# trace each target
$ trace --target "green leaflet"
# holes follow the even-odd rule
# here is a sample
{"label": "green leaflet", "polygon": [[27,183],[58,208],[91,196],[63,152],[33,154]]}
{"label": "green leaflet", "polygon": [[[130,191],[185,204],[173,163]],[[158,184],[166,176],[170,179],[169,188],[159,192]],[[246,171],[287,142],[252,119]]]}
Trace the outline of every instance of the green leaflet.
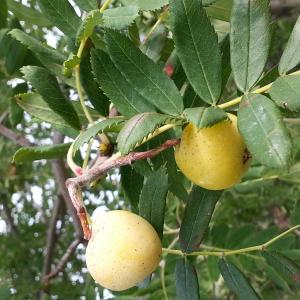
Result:
{"label": "green leaflet", "polygon": [[299,111],[300,109],[300,75],[289,75],[291,76],[280,77],[274,82],[271,88],[270,93],[271,98],[276,102],[276,104],[291,111]]}
{"label": "green leaflet", "polygon": [[188,86],[185,90],[183,99],[185,108],[195,108],[208,106],[208,104],[201,99],[194,90],[191,85],[188,85]]}
{"label": "green leaflet", "polygon": [[5,28],[7,25],[7,17],[8,15],[7,4],[6,0],[2,0],[0,3],[0,29]]}
{"label": "green leaflet", "polygon": [[243,92],[245,92],[252,88],[262,73],[268,57],[270,42],[268,0],[255,1],[249,0],[235,0],[232,11],[231,20],[230,42],[231,52],[231,63],[234,79],[239,89]]}
{"label": "green leaflet", "polygon": [[75,38],[79,27],[81,23],[81,19],[77,15],[74,9],[68,0],[38,0],[38,3],[44,15],[53,25],[57,27],[63,32],[71,38]]}
{"label": "green leaflet", "polygon": [[108,132],[118,132],[120,128],[119,128],[122,123],[124,123],[125,119],[121,117],[117,117],[115,118],[110,118],[93,125],[87,129],[81,134],[77,137],[73,145],[73,153],[75,156],[75,152],[80,149],[80,147],[86,143],[87,143],[99,133]]}
{"label": "green leaflet", "polygon": [[[206,10],[207,14],[212,18],[222,20],[228,22],[229,22],[232,8],[233,2],[233,0],[218,0],[214,2],[216,3],[211,4],[208,8],[207,6]],[[202,0],[203,6],[205,1],[203,1]]]}
{"label": "green leaflet", "polygon": [[222,258],[219,262],[219,268],[222,276],[225,282],[230,289],[237,295],[238,295],[241,300],[247,299],[248,300],[259,300],[260,298],[255,291],[243,274],[236,266],[223,259]]}
{"label": "green leaflet", "polygon": [[142,112],[151,111],[155,110],[154,106],[147,101],[131,83],[127,80],[126,76],[119,71],[114,65],[107,54],[100,50],[92,49],[91,61],[93,72],[96,79],[104,92],[114,104],[120,113],[126,117],[130,117]]}
{"label": "green leaflet", "polygon": [[80,61],[80,59],[77,55],[73,54],[70,54],[69,58],[66,60],[65,60],[63,64],[65,68],[69,69],[73,69],[74,68],[78,65],[79,65]]}
{"label": "green leaflet", "polygon": [[188,258],[186,257],[187,258],[182,258],[178,260],[177,259],[175,270],[176,295],[177,295],[178,300],[200,300],[199,287],[196,269],[195,268]]}
{"label": "green leaflet", "polygon": [[[4,56],[5,60],[5,66],[7,73],[11,75],[20,69],[23,65],[28,52],[25,46],[11,37],[7,31],[3,36],[1,42],[0,56]],[[13,18],[10,22],[10,29],[15,28],[22,29],[22,28],[18,20],[19,19]],[[4,28],[3,31],[5,30]]]}
{"label": "green leaflet", "polygon": [[197,107],[193,108],[188,108],[183,111],[183,116],[188,122],[193,124],[199,129],[212,126],[219,122],[224,121],[229,119],[226,113],[221,109],[217,107]]}
{"label": "green leaflet", "polygon": [[197,186],[194,186],[193,189],[189,195],[182,222],[179,235],[181,250],[185,253],[189,253],[199,248],[199,246],[208,228],[215,206],[217,202],[221,196],[223,191],[212,191],[201,188]]}
{"label": "green leaflet", "polygon": [[129,6],[137,6],[140,10],[144,10],[148,11],[160,9],[163,6],[168,4],[168,0],[150,0],[152,1],[146,0],[121,0],[124,5]]}
{"label": "green leaflet", "polygon": [[19,29],[14,29],[9,32],[9,35],[13,37],[32,51],[33,51],[36,57],[46,66],[52,63],[61,64],[63,63],[66,58],[65,56],[53,48],[47,45],[42,43]]}
{"label": "green leaflet", "polygon": [[[10,124],[14,127],[15,127],[23,120],[23,116],[24,112],[23,110],[17,103],[14,99],[14,97],[11,97],[9,103],[9,116]],[[14,95],[27,92],[28,88],[27,83],[19,83],[14,89],[13,87],[13,92],[12,94]]]}
{"label": "green leaflet", "polygon": [[65,144],[49,145],[45,146],[29,147],[23,147],[16,151],[16,152],[13,157],[13,162],[16,163],[21,163],[44,159],[53,159],[65,156],[66,155],[71,144],[72,143],[67,143]]}
{"label": "green leaflet", "polygon": [[165,166],[161,166],[158,170],[154,171],[146,180],[143,186],[140,197],[139,206],[139,215],[146,219],[155,229],[162,240],[163,234],[164,218],[166,202],[166,198],[169,187],[167,170]]}
{"label": "green leaflet", "polygon": [[103,26],[107,28],[119,30],[123,29],[131,25],[134,20],[138,17],[138,14],[139,10],[137,6],[129,6],[125,7],[119,7],[105,10],[103,13],[103,19],[104,23]]}
{"label": "green leaflet", "polygon": [[105,34],[105,38],[109,54],[115,65],[126,79],[133,85],[137,92],[154,105],[161,111],[168,114],[175,115],[180,114],[183,109],[183,102],[180,94],[175,85],[161,69],[161,68],[145,55],[125,36],[115,31],[107,30]]}
{"label": "green leaflet", "polygon": [[92,10],[94,10],[98,8],[97,5],[97,1],[93,0],[74,0],[74,1],[81,9],[86,11],[88,12]]}
{"label": "green leaflet", "polygon": [[221,56],[218,44],[218,37],[204,9],[201,5],[201,2],[197,0],[170,0],[170,9],[174,39],[176,48],[176,52],[182,64],[189,81],[198,95],[207,103],[216,103],[220,95],[222,79],[221,76]]}
{"label": "green leaflet", "polygon": [[6,0],[7,2],[8,8],[18,19],[26,22],[31,25],[34,24],[38,26],[43,26],[48,27],[52,24],[48,21],[47,17],[46,19],[43,14],[35,9],[25,6],[21,3],[14,0]]}
{"label": "green leaflet", "polygon": [[89,12],[88,14],[81,24],[78,30],[76,38],[78,45],[82,40],[87,38],[91,36],[94,30],[95,26],[102,24],[103,24],[103,19],[102,14],[99,9]]}
{"label": "green leaflet", "polygon": [[[54,112],[38,93],[28,93],[26,94],[19,94],[15,96],[17,102],[20,107],[27,112],[33,116],[48,123],[53,124],[60,126],[66,127],[70,127],[69,123],[63,118],[58,114]],[[79,102],[73,102],[73,105],[82,124],[87,126],[87,120]],[[98,120],[100,116],[94,109],[89,109],[89,111],[94,120]]]}
{"label": "green leaflet", "polygon": [[289,39],[289,40],[280,60],[278,69],[280,74],[283,74],[287,72],[300,63],[300,16],[299,16],[294,27]]}
{"label": "green leaflet", "polygon": [[110,103],[108,98],[107,97],[100,88],[97,82],[94,78],[92,70],[90,53],[89,51],[86,55],[81,58],[80,67],[80,77],[81,83],[86,94],[89,100],[92,104],[95,109],[103,116],[107,116],[109,112],[109,105]]}
{"label": "green leaflet", "polygon": [[36,88],[39,93],[47,103],[51,109],[55,111],[59,115],[75,129],[80,129],[81,127],[80,121],[76,111],[75,110],[70,101],[67,100],[63,94],[56,79],[49,71],[45,69],[40,67],[30,66],[22,67],[22,71],[26,80],[30,81],[32,85]]}
{"label": "green leaflet", "polygon": [[121,167],[120,171],[121,175],[121,184],[125,194],[125,198],[130,202],[133,207],[133,208],[136,212],[138,207],[139,201],[139,199],[142,188],[143,187],[144,177],[137,173],[133,167],[129,165]]}
{"label": "green leaflet", "polygon": [[142,144],[143,140],[149,136],[159,127],[165,124],[170,123],[174,123],[181,122],[181,120],[176,119],[168,115],[164,115],[153,112],[147,112],[149,113],[144,113],[136,115],[129,120],[122,129],[119,134],[117,140],[118,144],[118,148],[122,155],[128,153],[138,146]]}
{"label": "green leaflet", "polygon": [[275,269],[288,283],[298,287],[300,286],[300,267],[296,264],[290,259],[282,254],[278,253],[279,252],[264,251],[263,253],[262,251],[262,256],[266,259],[267,263]]}
{"label": "green leaflet", "polygon": [[269,99],[262,95],[250,94],[243,97],[238,113],[238,127],[250,152],[258,161],[264,165],[275,168],[284,168],[289,165],[290,161],[292,146],[289,134],[283,122],[280,112],[274,103]]}

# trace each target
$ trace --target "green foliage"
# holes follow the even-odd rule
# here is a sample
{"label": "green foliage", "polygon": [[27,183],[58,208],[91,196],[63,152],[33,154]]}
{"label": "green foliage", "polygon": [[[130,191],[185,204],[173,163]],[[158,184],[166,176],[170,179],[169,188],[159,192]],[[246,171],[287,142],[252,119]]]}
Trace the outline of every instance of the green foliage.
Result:
{"label": "green foliage", "polygon": [[43,68],[39,67],[28,66],[22,68],[22,71],[26,80],[30,81],[52,110],[59,115],[68,123],[75,129],[80,129],[81,127],[79,118],[77,114],[70,101],[67,100],[63,94],[55,77],[51,75],[49,71]]}
{"label": "green foliage", "polygon": [[275,101],[278,106],[285,108],[292,111],[299,111],[300,107],[299,101],[300,93],[300,75],[294,75],[296,76],[291,76],[279,77],[274,83],[271,88],[270,93],[271,98]]}
{"label": "green foliage", "polygon": [[222,191],[212,191],[206,190],[197,186],[194,186],[193,189],[189,195],[184,213],[179,235],[180,241],[181,250],[185,253],[189,253],[194,251],[198,249],[200,244],[203,239],[206,232],[214,210],[217,202],[222,195]]}
{"label": "green foliage", "polygon": [[280,60],[278,68],[280,73],[280,74],[284,74],[300,63],[300,57],[299,53],[300,45],[300,17],[298,17],[297,21],[291,34],[287,45]]}
{"label": "green foliage", "polygon": [[274,103],[266,97],[261,95],[250,94],[243,97],[238,114],[238,127],[245,140],[247,147],[254,157],[264,165],[275,168],[286,168],[290,163],[292,145],[289,134],[282,119],[280,112],[276,107]]}
{"label": "green foliage", "polygon": [[168,0],[154,0],[150,1],[144,0],[121,0],[124,5],[129,6],[133,5],[138,7],[141,10],[145,10],[147,11],[160,9],[163,6],[168,4]]}
{"label": "green foliage", "polygon": [[66,155],[71,144],[67,143],[65,144],[53,145],[49,146],[27,147],[23,147],[21,148],[14,154],[13,158],[13,162],[16,163],[22,163],[27,162],[44,159],[53,159],[61,157],[66,156]]}
{"label": "green foliage", "polygon": [[67,35],[72,38],[74,38],[81,23],[81,19],[77,15],[74,9],[68,0],[38,0],[38,3],[41,9],[44,16],[54,25]]}
{"label": "green foliage", "polygon": [[135,116],[135,114],[147,111],[153,111],[154,107],[148,101],[126,78],[114,65],[107,54],[99,50],[93,50],[92,53],[91,59],[93,71],[96,78],[104,92],[111,100],[114,104],[120,113],[127,117]]}
{"label": "green foliage", "polygon": [[162,166],[157,170],[152,173],[146,180],[144,184],[140,195],[139,208],[139,214],[144,218],[150,222],[155,229],[159,235],[162,240],[163,235],[164,219],[165,212],[166,198],[169,186],[168,180],[167,169]]}
{"label": "green foliage", "polygon": [[87,143],[93,138],[95,138],[98,133],[109,132],[119,131],[120,130],[119,125],[123,123],[124,123],[125,119],[121,117],[117,117],[119,118],[112,118],[104,120],[98,123],[93,125],[86,130],[81,134],[78,137],[74,142],[73,147],[73,153],[75,154],[76,151],[80,149],[80,147],[86,143]]}
{"label": "green foliage", "polygon": [[126,123],[119,134],[117,139],[118,143],[118,149],[122,154],[126,154],[138,146],[141,145],[144,139],[153,134],[156,129],[163,125],[168,123],[172,123],[176,124],[178,120],[168,115],[164,115],[156,113],[142,113],[144,114],[139,114],[135,116],[128,121]]}
{"label": "green foliage", "polygon": [[245,92],[252,88],[262,73],[268,57],[270,41],[269,10],[268,12],[268,0],[256,1],[246,0],[248,1],[236,0],[233,6],[231,18],[230,44],[231,46],[231,64],[235,82],[241,91]]}
{"label": "green foliage", "polygon": [[189,122],[193,124],[199,129],[207,127],[210,127],[217,123],[225,120],[229,121],[229,119],[227,115],[223,110],[216,107],[198,107],[196,108],[189,108],[185,109],[183,113],[183,117]]}
{"label": "green foliage", "polygon": [[255,291],[243,274],[235,265],[229,262],[222,259],[221,261],[220,259],[219,265],[220,271],[224,280],[228,286],[234,293],[238,295],[240,299],[258,300],[260,298]]}
{"label": "green foliage", "polygon": [[137,48],[134,45],[129,39],[117,32],[108,30],[106,33],[105,38],[110,56],[115,65],[126,78],[141,95],[161,111],[168,114],[175,115],[181,113],[183,108],[182,99],[179,92],[172,81],[166,76],[157,64],[156,64],[146,56]]}
{"label": "green foliage", "polygon": [[128,6],[126,7],[119,7],[105,10],[103,13],[103,17],[104,27],[112,29],[120,30],[125,28],[131,25],[133,22],[138,16],[138,11],[139,11],[137,6]]}
{"label": "green foliage", "polygon": [[176,283],[176,293],[179,300],[200,300],[199,287],[198,283],[197,274],[195,268],[189,259],[185,258],[183,258],[178,260],[177,259],[175,273],[176,279],[175,277]]}
{"label": "green foliage", "polygon": [[[196,0],[189,0],[175,1],[170,2],[174,38],[177,54],[182,64],[188,79],[194,89],[201,98],[208,103],[216,103],[220,95],[221,89],[221,55],[218,46],[217,36],[207,16],[205,11],[201,6],[201,2]],[[202,22],[199,24],[199,19]]]}

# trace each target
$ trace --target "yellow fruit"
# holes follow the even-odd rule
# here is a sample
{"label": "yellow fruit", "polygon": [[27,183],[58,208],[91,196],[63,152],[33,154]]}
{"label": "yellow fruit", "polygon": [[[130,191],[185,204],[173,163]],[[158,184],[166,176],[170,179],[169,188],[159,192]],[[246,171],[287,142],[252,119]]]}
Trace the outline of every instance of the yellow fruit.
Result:
{"label": "yellow fruit", "polygon": [[128,211],[118,210],[114,210],[99,216],[92,224],[92,236],[88,244],[86,251],[86,261],[88,270],[95,281],[105,288],[115,291],[121,291],[132,287],[136,285],[155,270],[160,260],[162,249],[160,238],[151,224],[141,217]]}
{"label": "yellow fruit", "polygon": [[198,130],[197,127],[192,124],[187,125],[183,132],[180,145],[175,149],[175,158],[178,166],[185,176],[195,184],[207,189],[214,190],[226,189],[239,182],[249,167],[251,160],[245,144],[241,136],[238,131],[237,124],[237,116],[228,113],[229,120],[220,122],[210,127]]}

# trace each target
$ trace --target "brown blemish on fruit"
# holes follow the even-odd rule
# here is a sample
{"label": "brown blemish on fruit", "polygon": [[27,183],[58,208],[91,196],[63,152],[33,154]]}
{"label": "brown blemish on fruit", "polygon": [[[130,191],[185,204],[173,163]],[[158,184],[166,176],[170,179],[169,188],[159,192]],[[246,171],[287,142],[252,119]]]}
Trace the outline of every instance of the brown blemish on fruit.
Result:
{"label": "brown blemish on fruit", "polygon": [[244,150],[243,159],[243,164],[246,164],[247,163],[249,159],[251,159],[252,156],[251,155],[247,148]]}

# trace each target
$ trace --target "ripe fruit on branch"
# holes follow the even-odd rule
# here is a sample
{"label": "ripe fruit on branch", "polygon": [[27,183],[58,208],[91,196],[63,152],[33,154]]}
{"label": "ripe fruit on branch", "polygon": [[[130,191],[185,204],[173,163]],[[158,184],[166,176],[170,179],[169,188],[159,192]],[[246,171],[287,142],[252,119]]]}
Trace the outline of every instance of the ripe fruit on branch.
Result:
{"label": "ripe fruit on branch", "polygon": [[88,270],[95,281],[105,288],[115,291],[125,290],[134,286],[141,281],[155,270],[160,260],[162,249],[160,238],[151,224],[141,217],[128,211],[118,210],[114,210],[99,216],[92,224],[92,236],[88,244],[86,251],[86,261]]}
{"label": "ripe fruit on branch", "polygon": [[244,142],[238,131],[237,124],[237,117],[231,114],[227,114],[230,119],[216,124],[211,127],[205,128],[199,130],[195,125],[191,124],[187,125],[183,132],[181,142],[177,147],[175,151],[175,157],[177,165],[184,175],[194,183],[206,189],[215,190],[225,189],[230,187],[239,182],[249,167],[251,159]]}

